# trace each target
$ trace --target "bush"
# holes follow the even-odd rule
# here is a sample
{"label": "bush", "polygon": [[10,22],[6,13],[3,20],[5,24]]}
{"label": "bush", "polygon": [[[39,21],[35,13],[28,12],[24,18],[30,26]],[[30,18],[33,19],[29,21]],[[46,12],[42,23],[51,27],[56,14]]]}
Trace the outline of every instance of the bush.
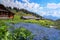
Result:
{"label": "bush", "polygon": [[[20,28],[16,28],[15,30],[11,31],[7,28],[9,28],[11,29],[10,25],[9,27],[5,24],[3,23],[2,22],[0,29],[0,40],[27,40],[27,39],[31,34],[31,32],[26,29],[22,27]],[[30,39],[32,39],[31,36]],[[12,28],[14,28],[13,26]]]}

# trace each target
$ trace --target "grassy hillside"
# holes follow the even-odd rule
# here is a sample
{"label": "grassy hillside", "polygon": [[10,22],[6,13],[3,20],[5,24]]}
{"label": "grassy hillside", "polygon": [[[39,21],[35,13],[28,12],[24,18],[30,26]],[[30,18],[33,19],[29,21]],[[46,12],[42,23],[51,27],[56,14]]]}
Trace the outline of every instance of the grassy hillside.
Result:
{"label": "grassy hillside", "polygon": [[[43,18],[43,17],[35,13],[27,11],[28,10],[22,9],[18,10],[18,11],[15,9],[11,10],[16,13],[15,14],[15,15],[13,20],[8,20],[8,22],[15,23],[23,22],[28,23],[32,23],[37,24],[48,27],[51,25],[54,25],[54,22],[51,20],[46,19],[42,19]],[[39,20],[34,20],[36,19],[30,20],[25,20],[21,19],[21,16],[27,16],[28,15],[29,16],[34,15],[36,17],[40,17],[41,19]]]}
{"label": "grassy hillside", "polygon": [[[14,13],[15,13],[13,21],[12,19],[4,20],[0,20],[1,21],[5,22],[6,24],[6,22],[15,23],[25,22],[26,23],[32,23],[41,25],[46,27],[50,27],[50,25],[54,25],[55,23],[53,21],[45,19],[43,19],[43,17],[37,14],[24,9],[20,9],[20,10],[16,8],[10,9],[12,8],[7,8]],[[21,19],[21,16],[28,16],[26,15],[30,16],[33,15],[31,16],[39,17],[41,19],[39,20],[34,20],[36,19],[30,20],[25,20]]]}

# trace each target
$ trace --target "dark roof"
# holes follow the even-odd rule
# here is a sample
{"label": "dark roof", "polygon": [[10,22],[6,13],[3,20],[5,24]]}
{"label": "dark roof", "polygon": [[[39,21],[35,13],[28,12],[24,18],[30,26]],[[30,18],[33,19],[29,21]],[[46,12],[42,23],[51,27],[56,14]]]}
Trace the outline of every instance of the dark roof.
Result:
{"label": "dark roof", "polygon": [[4,7],[4,5],[0,4],[0,6]]}
{"label": "dark roof", "polygon": [[0,4],[0,11],[9,12],[15,14],[4,6],[4,5]]}
{"label": "dark roof", "polygon": [[4,5],[0,4],[0,9],[7,10]]}
{"label": "dark roof", "polygon": [[23,18],[30,19],[40,19],[40,18],[33,16],[22,16]]}
{"label": "dark roof", "polygon": [[24,16],[22,17],[29,18],[36,18],[33,16]]}

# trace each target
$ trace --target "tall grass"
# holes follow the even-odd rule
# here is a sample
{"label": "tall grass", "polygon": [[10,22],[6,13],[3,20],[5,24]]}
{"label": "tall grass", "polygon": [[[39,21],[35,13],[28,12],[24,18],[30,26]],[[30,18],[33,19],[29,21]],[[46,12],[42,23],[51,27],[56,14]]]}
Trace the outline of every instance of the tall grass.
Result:
{"label": "tall grass", "polygon": [[[33,36],[30,31],[22,27],[19,28],[16,28],[15,30],[14,27],[8,26],[5,24],[5,22],[2,21],[0,22],[0,40],[27,40],[28,37],[29,37],[29,39],[32,39],[33,38]],[[12,31],[8,30],[12,28]],[[13,29],[14,29],[14,30]]]}

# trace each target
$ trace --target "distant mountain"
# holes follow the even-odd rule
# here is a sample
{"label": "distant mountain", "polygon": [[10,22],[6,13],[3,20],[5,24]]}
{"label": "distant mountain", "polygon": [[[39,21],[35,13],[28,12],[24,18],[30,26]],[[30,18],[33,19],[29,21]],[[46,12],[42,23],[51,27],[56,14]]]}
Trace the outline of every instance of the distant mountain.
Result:
{"label": "distant mountain", "polygon": [[51,20],[55,20],[53,21],[60,19],[56,17],[54,17],[50,15],[51,16],[45,16],[43,17]]}
{"label": "distant mountain", "polygon": [[60,19],[57,19],[56,22],[60,22]]}

